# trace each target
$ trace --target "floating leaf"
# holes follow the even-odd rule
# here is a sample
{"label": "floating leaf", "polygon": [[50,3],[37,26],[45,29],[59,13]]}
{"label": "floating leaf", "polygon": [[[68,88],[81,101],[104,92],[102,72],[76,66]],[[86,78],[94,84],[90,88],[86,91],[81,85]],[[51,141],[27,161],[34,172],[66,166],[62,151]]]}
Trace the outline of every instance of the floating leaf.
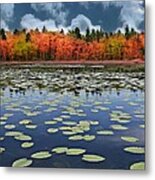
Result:
{"label": "floating leaf", "polygon": [[100,122],[93,120],[95,121],[90,121],[90,124],[93,125],[98,125],[99,123]]}
{"label": "floating leaf", "polygon": [[3,141],[5,138],[4,137],[0,137],[0,141]]}
{"label": "floating leaf", "polygon": [[127,130],[128,128],[124,126],[117,124],[113,125],[111,125],[111,128],[115,130]]}
{"label": "floating leaf", "polygon": [[83,161],[92,162],[100,162],[105,160],[105,157],[97,155],[88,154],[84,154],[82,158]]}
{"label": "floating leaf", "polygon": [[24,148],[29,148],[35,145],[34,144],[33,142],[25,142],[21,144],[21,147]]}
{"label": "floating leaf", "polygon": [[141,128],[145,128],[145,126],[146,125],[142,124],[138,126]]}
{"label": "floating leaf", "polygon": [[16,126],[13,124],[7,124],[6,126],[5,124],[5,129],[9,129],[10,130],[15,128]]}
{"label": "floating leaf", "polygon": [[1,155],[4,151],[5,153],[5,148],[4,147],[0,147],[0,153]]}
{"label": "floating leaf", "polygon": [[27,125],[32,123],[32,121],[28,119],[23,119],[25,120],[22,120],[18,123],[22,125]]}
{"label": "floating leaf", "polygon": [[77,123],[73,121],[63,121],[62,124],[72,126],[76,125]]}
{"label": "floating leaf", "polygon": [[21,135],[13,137],[17,140],[24,141],[29,141],[33,139],[28,135],[25,135],[23,134]]}
{"label": "floating leaf", "polygon": [[131,153],[140,154],[144,154],[145,152],[144,147],[128,147],[124,148],[124,151]]}
{"label": "floating leaf", "polygon": [[52,120],[50,121],[45,121],[44,123],[47,125],[52,125],[57,124],[57,121]]}
{"label": "floating leaf", "polygon": [[77,132],[69,131],[63,131],[62,133],[65,135],[75,135],[76,133]]}
{"label": "floating leaf", "polygon": [[58,132],[58,129],[56,128],[51,128],[47,129],[47,132],[50,133],[54,133]]}
{"label": "floating leaf", "polygon": [[139,162],[135,163],[130,166],[130,170],[144,170],[145,168],[145,163],[143,162]]}
{"label": "floating leaf", "polygon": [[114,134],[113,131],[107,130],[101,130],[96,132],[98,133],[96,134],[101,135],[113,135]]}
{"label": "floating leaf", "polygon": [[85,149],[75,148],[69,148],[71,149],[67,149],[66,154],[69,155],[80,155],[86,152],[86,150]]}
{"label": "floating leaf", "polygon": [[5,136],[14,136],[12,137],[17,136],[23,135],[23,133],[18,131],[9,131],[5,133]]}
{"label": "floating leaf", "polygon": [[83,138],[83,136],[81,135],[77,135],[69,137],[69,140],[76,141],[84,139]]}
{"label": "floating leaf", "polygon": [[134,137],[126,136],[122,136],[121,139],[127,142],[135,142],[139,141],[139,139]]}
{"label": "floating leaf", "polygon": [[83,140],[87,141],[91,141],[95,139],[95,135],[85,135],[84,137],[83,135]]}
{"label": "floating leaf", "polygon": [[32,158],[37,159],[44,159],[49,158],[53,155],[51,154],[47,151],[39,151],[41,152],[37,152],[31,155]]}
{"label": "floating leaf", "polygon": [[66,153],[66,152],[68,148],[66,147],[57,147],[53,149],[52,148],[52,152],[59,154]]}
{"label": "floating leaf", "polygon": [[25,158],[21,158],[23,159],[19,159],[13,162],[12,167],[22,168],[23,167],[27,167],[31,165],[33,161],[29,159]]}
{"label": "floating leaf", "polygon": [[29,129],[36,129],[37,127],[37,125],[36,125],[30,124],[32,125],[26,125],[25,127]]}

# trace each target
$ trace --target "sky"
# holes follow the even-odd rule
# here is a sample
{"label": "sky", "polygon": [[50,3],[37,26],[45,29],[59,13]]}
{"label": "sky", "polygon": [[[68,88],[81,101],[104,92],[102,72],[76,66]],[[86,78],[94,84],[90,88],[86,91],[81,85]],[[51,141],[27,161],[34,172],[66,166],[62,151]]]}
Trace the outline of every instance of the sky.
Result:
{"label": "sky", "polygon": [[63,28],[66,33],[69,30],[75,29],[75,27],[79,27],[79,28],[83,34],[87,28],[96,30],[101,28],[105,31],[110,32],[114,32],[120,29],[123,32],[125,26],[127,25],[131,28],[133,28],[138,31],[144,31],[144,1],[140,0],[130,0],[126,1],[116,1],[82,2],[64,2],[42,3],[32,3],[10,4],[12,3],[6,4],[1,4],[0,8],[1,12],[1,28],[4,28],[6,30],[13,30],[16,28],[21,29],[25,28],[29,30],[30,29],[34,29],[38,28],[41,30],[45,25],[48,30],[55,31],[59,30]]}

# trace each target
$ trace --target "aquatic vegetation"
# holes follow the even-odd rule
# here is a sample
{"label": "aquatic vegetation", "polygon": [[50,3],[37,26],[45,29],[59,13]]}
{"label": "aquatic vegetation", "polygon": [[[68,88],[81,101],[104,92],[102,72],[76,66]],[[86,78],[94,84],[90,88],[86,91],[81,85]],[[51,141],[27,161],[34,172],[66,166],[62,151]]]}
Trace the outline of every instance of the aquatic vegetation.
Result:
{"label": "aquatic vegetation", "polygon": [[101,130],[96,132],[98,133],[96,134],[101,135],[113,135],[115,133],[113,131],[109,130]]}
{"label": "aquatic vegetation", "polygon": [[71,156],[74,155],[72,156],[76,155],[80,155],[85,153],[87,151],[85,149],[77,148],[69,148],[68,150],[67,148],[66,154]]}
{"label": "aquatic vegetation", "polygon": [[41,151],[39,152],[33,153],[31,156],[32,158],[37,159],[46,159],[51,157],[53,155],[47,151]]}
{"label": "aquatic vegetation", "polygon": [[17,127],[13,124],[8,124],[4,126],[6,128],[4,129],[9,129],[10,130],[15,128]]}
{"label": "aquatic vegetation", "polygon": [[145,168],[145,163],[143,162],[135,162],[137,163],[133,163],[130,167],[130,170],[144,170]]}
{"label": "aquatic vegetation", "polygon": [[116,125],[111,125],[111,128],[115,130],[127,130],[129,128],[124,126],[123,126],[119,124],[114,124]]}
{"label": "aquatic vegetation", "polygon": [[21,141],[28,141],[32,140],[32,137],[28,135],[20,134],[22,135],[15,136],[14,139]]}
{"label": "aquatic vegetation", "polygon": [[58,129],[56,128],[51,128],[47,129],[47,132],[50,133],[54,133],[58,132]]}
{"label": "aquatic vegetation", "polygon": [[88,154],[84,154],[82,158],[83,161],[92,162],[101,162],[105,160],[105,157],[103,157],[98,155]]}
{"label": "aquatic vegetation", "polygon": [[144,154],[145,152],[145,151],[144,147],[136,147],[132,146],[134,147],[128,147],[124,148],[124,151],[127,152],[137,154]]}
{"label": "aquatic vegetation", "polygon": [[21,147],[24,148],[29,148],[35,145],[34,144],[33,142],[25,142],[21,144]]}
{"label": "aquatic vegetation", "polygon": [[127,136],[123,136],[120,138],[124,141],[129,142],[135,142],[139,141],[139,139],[134,137]]}
{"label": "aquatic vegetation", "polygon": [[5,148],[4,147],[0,147],[0,153],[1,155],[4,151],[5,153]]}
{"label": "aquatic vegetation", "polygon": [[59,154],[66,153],[68,149],[67,147],[56,147],[52,149],[52,152],[55,153]]}
{"label": "aquatic vegetation", "polygon": [[20,168],[27,167],[28,167],[34,162],[30,159],[24,158],[20,158],[22,159],[15,160],[12,165],[12,167]]}

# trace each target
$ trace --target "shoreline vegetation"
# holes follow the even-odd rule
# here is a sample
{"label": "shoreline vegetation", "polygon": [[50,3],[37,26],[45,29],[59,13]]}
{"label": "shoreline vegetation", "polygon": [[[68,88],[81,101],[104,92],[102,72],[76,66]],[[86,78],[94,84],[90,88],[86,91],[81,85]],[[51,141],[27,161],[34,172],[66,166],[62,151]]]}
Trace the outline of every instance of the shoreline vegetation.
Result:
{"label": "shoreline vegetation", "polygon": [[98,30],[92,29],[87,28],[85,33],[82,33],[78,27],[65,33],[63,29],[60,31],[48,31],[44,26],[42,31],[37,28],[34,30],[20,29],[22,30],[16,29],[13,31],[5,31],[4,29],[0,29],[0,62],[3,63],[3,61],[11,64],[15,61],[21,63],[34,62],[41,61],[54,63],[58,61],[60,63],[64,62],[69,63],[73,62],[74,63],[81,61],[82,64],[91,62],[92,63],[105,63],[117,60],[128,62],[130,64],[134,60],[139,60],[144,62],[145,56],[145,32],[138,32],[133,28],[131,28],[127,25],[124,29],[124,34],[119,30],[116,32],[106,32],[102,29]]}

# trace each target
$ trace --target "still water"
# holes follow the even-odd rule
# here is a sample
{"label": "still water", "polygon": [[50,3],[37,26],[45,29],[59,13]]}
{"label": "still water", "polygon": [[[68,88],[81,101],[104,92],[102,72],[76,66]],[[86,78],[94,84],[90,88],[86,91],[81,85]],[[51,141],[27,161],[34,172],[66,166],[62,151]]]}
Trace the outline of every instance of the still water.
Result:
{"label": "still water", "polygon": [[[0,114],[1,118],[0,133],[1,140],[0,143],[0,147],[6,148],[4,152],[0,153],[0,166],[12,166],[13,162],[21,158],[27,158],[32,160],[30,167],[42,167],[65,168],[83,168],[106,169],[129,169],[131,164],[138,162],[144,162],[145,157],[144,153],[133,153],[123,150],[127,147],[140,147],[144,148],[144,91],[134,91],[123,89],[118,91],[114,90],[109,91],[105,91],[99,94],[92,94],[82,91],[77,95],[71,92],[66,92],[62,94],[57,92],[50,92],[45,89],[41,91],[28,89],[25,93],[10,93],[9,88],[5,88],[1,97],[1,109]],[[90,162],[82,160],[83,154],[75,155],[68,155],[65,153],[60,153],[60,154],[52,152],[52,149],[57,147],[76,148],[81,148],[86,150],[84,154],[89,154],[98,155],[105,158],[105,161],[94,162]],[[19,140],[12,136],[7,136],[6,133],[11,131],[17,131],[25,134],[31,137],[34,144],[32,147],[26,148],[21,147],[21,143],[30,141]],[[31,157],[32,154],[42,151],[47,151],[53,155],[48,158],[36,159]],[[79,121],[85,121],[87,126],[86,131],[73,132],[72,127],[78,127]],[[93,135],[93,139],[70,139],[70,137],[78,135]],[[137,141],[125,141],[120,137],[124,137],[124,136],[137,138]],[[98,134],[99,131],[109,130],[113,134]],[[119,119],[118,114],[120,115],[125,112],[125,118]],[[30,120],[29,124],[19,123],[23,120]],[[116,128],[112,125],[120,125],[124,127],[124,129]],[[48,132],[49,127],[55,130],[51,133]],[[47,121],[54,121],[54,123],[48,124]],[[32,128],[26,125],[34,125]],[[63,127],[68,127],[68,130],[67,130]],[[66,131],[72,132],[70,133],[65,133]]]}

